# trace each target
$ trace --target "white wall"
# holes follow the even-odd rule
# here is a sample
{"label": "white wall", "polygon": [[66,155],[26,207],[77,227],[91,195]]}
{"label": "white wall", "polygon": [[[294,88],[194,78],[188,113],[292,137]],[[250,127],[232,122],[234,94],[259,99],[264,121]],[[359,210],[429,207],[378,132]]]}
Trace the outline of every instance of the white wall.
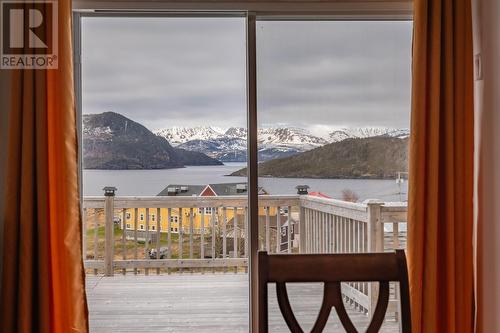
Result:
{"label": "white wall", "polygon": [[500,321],[498,317],[500,313],[500,202],[497,195],[500,191],[500,44],[500,0],[474,0],[474,22],[475,54],[480,54],[483,78],[475,82],[476,130],[476,169],[478,178],[477,183],[477,275],[478,332],[500,332]]}

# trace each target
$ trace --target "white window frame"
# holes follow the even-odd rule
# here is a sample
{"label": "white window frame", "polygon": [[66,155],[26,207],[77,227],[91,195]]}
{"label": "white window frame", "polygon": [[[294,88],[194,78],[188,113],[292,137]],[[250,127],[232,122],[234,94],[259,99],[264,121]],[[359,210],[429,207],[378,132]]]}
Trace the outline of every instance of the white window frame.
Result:
{"label": "white window frame", "polygon": [[214,207],[206,207],[202,208],[198,208],[198,214],[200,214],[200,215],[204,212],[205,215],[211,215],[212,213],[212,209],[213,211]]}
{"label": "white window frame", "polygon": [[[234,0],[230,1],[221,0],[177,1],[160,0],[156,1],[131,1],[109,0],[100,1],[86,0],[73,0],[74,65],[75,91],[79,131],[79,141],[81,142],[81,55],[81,16],[149,16],[153,17],[164,16],[238,16],[246,18],[247,64],[247,121],[248,127],[247,145],[248,184],[249,248],[249,283],[250,287],[249,328],[251,332],[256,331],[257,317],[257,262],[258,240],[258,196],[257,143],[257,95],[256,40],[256,20],[411,20],[413,15],[413,0],[379,0],[371,1],[361,0],[339,1],[293,1],[289,0],[251,1]],[[81,166],[82,158],[81,145],[79,145],[79,161]],[[80,184],[82,176],[82,171],[80,171]],[[81,191],[80,196],[84,198]]]}

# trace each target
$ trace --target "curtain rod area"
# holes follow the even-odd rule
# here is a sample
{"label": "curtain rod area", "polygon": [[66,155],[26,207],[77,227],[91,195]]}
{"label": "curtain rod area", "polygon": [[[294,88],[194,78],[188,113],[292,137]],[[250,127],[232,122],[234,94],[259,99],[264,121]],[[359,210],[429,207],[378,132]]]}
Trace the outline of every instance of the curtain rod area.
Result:
{"label": "curtain rod area", "polygon": [[413,2],[409,0],[376,0],[300,1],[283,0],[273,1],[244,1],[240,0],[232,1],[208,0],[163,1],[111,0],[99,1],[95,0],[73,0],[73,10],[82,13],[108,14],[158,15],[212,15],[225,15],[244,16],[246,12],[253,12],[258,18],[277,18],[288,19],[310,17],[320,19],[334,18],[339,19],[361,18],[378,19],[411,19],[413,14]]}

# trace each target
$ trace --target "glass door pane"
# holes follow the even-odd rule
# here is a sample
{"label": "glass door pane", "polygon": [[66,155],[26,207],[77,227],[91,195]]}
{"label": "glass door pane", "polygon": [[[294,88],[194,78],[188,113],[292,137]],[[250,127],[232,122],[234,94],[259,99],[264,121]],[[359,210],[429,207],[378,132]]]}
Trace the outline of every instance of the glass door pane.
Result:
{"label": "glass door pane", "polygon": [[84,231],[91,332],[153,331],[159,328],[179,332],[248,331],[248,280],[246,272],[245,230],[247,214],[247,192],[246,177],[228,177],[231,173],[246,166],[246,44],[245,19],[241,17],[116,17],[89,16],[82,19],[82,79]]}
{"label": "glass door pane", "polygon": [[[410,77],[412,21],[258,21],[257,26],[257,72],[259,167],[259,247],[271,253],[330,253],[382,251],[404,246],[406,239],[406,215],[407,171],[411,81]],[[316,318],[323,295],[321,285],[290,285],[290,295],[292,306],[305,331],[309,331]],[[350,283],[343,286],[348,311],[358,328],[366,326],[369,318],[364,314],[372,312],[372,286],[364,283]],[[270,291],[270,324],[278,331],[286,331],[286,326],[277,307],[274,291]],[[382,237],[370,233],[370,223],[376,214],[381,214],[389,205],[396,215],[384,214]],[[332,313],[327,330],[334,331],[341,326],[336,315]],[[394,320],[384,323],[384,331],[397,331],[398,324]],[[398,319],[393,307],[388,316]]]}

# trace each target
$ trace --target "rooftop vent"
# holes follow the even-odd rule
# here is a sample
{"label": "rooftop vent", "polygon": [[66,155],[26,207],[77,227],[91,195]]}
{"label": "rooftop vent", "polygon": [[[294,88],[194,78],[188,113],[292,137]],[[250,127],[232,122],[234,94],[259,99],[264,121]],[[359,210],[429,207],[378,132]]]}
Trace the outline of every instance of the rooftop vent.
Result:
{"label": "rooftop vent", "polygon": [[167,190],[167,195],[170,196],[174,196],[178,194],[179,192],[179,188],[177,187],[168,187]]}
{"label": "rooftop vent", "polygon": [[242,193],[247,191],[247,184],[237,184],[236,187],[236,192],[238,193]]}

